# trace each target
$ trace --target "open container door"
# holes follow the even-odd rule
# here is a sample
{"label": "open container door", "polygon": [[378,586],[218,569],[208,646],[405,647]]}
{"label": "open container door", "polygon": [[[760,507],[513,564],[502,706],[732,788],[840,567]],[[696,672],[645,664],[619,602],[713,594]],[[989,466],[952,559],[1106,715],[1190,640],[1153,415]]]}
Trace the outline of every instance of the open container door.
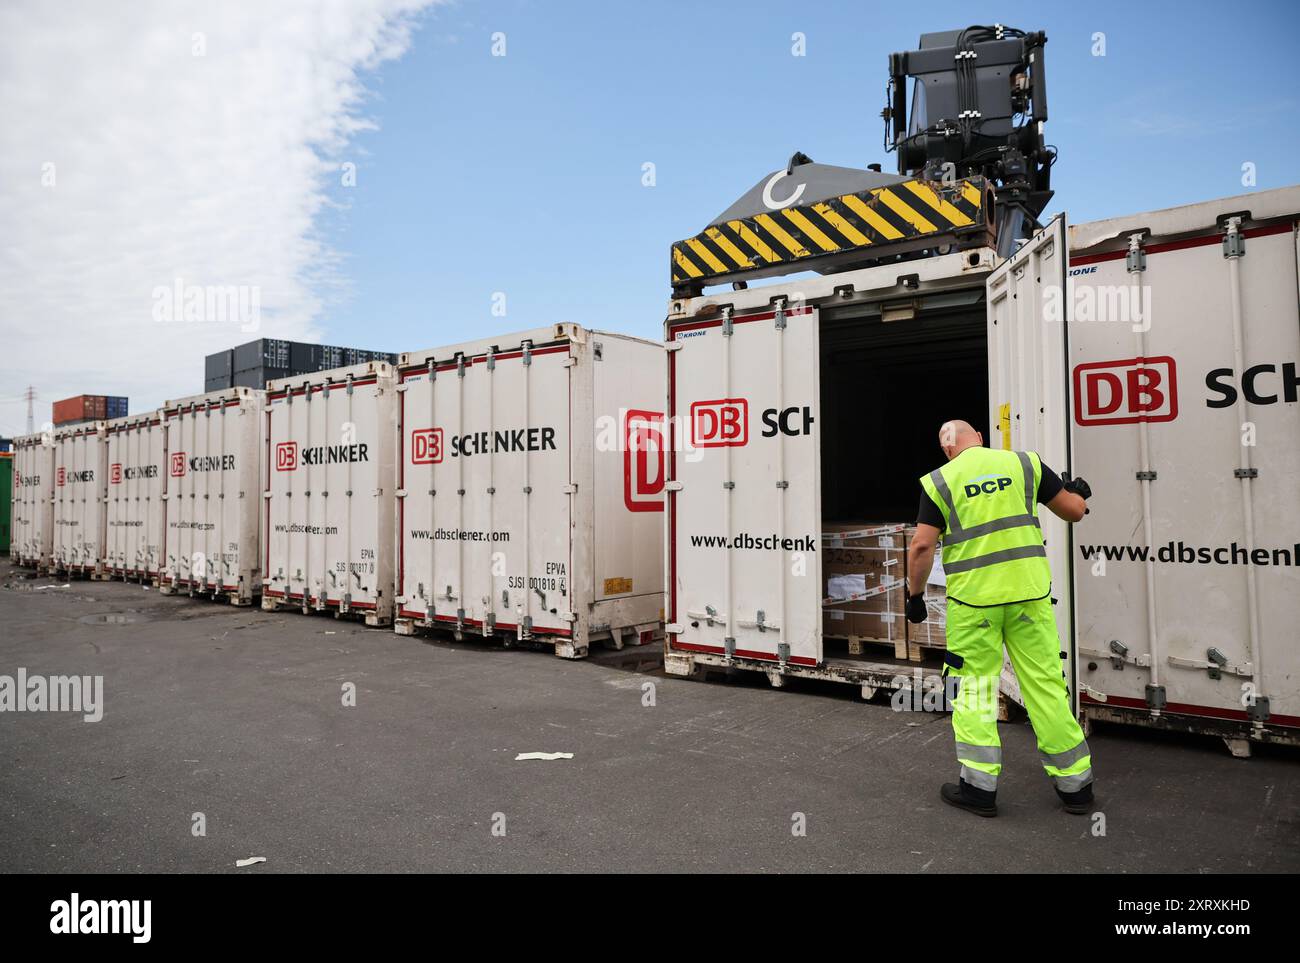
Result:
{"label": "open container door", "polygon": [[704,320],[698,317],[669,326],[670,479],[669,483],[669,628],[671,649],[809,666],[822,663],[819,371],[818,313],[812,306],[787,307],[782,301],[776,308],[732,317],[729,308]]}
{"label": "open container door", "polygon": [[[989,447],[1037,451],[1044,463],[1059,473],[1072,471],[1071,456],[1067,329],[1070,309],[1067,285],[1068,252],[1065,216],[1058,215],[991,273],[986,283],[988,320],[990,425],[995,426]],[[1038,512],[1052,573],[1052,597],[1072,711],[1078,712],[1078,688],[1074,610],[1074,583],[1071,527],[1044,508]],[[1005,654],[1001,690],[1020,705],[1024,701]]]}

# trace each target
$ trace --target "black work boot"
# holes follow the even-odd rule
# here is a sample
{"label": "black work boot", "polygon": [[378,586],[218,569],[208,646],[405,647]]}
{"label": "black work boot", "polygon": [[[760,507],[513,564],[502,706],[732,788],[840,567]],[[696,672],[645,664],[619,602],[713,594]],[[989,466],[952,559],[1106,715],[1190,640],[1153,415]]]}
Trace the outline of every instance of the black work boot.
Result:
{"label": "black work boot", "polygon": [[1083,788],[1074,792],[1063,792],[1057,788],[1056,792],[1063,805],[1065,812],[1072,814],[1089,814],[1092,810],[1094,804],[1093,783],[1089,784]]}
{"label": "black work boot", "polygon": [[996,791],[983,790],[970,785],[963,778],[958,784],[946,783],[941,788],[941,798],[948,804],[983,817],[993,817],[997,816],[996,801]]}

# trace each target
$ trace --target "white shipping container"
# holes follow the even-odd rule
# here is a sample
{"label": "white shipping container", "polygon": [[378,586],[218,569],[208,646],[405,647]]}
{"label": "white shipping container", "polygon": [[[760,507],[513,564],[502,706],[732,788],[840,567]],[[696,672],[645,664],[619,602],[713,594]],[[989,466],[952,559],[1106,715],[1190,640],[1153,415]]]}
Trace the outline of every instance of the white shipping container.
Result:
{"label": "white shipping container", "polygon": [[663,612],[663,345],[559,323],[550,327],[400,356],[397,592],[400,632],[430,625],[478,634],[553,641],[560,656],[581,658],[594,640],[642,642],[656,637]]}
{"label": "white shipping container", "polygon": [[166,444],[161,410],[107,422],[107,514],[104,565],[108,574],[125,578],[153,581],[161,577],[163,565],[163,546],[165,535],[165,495],[167,475]]}
{"label": "white shipping container", "polygon": [[103,572],[102,558],[105,541],[107,447],[103,421],[54,432],[55,462],[53,566],[56,571],[98,576]]}
{"label": "white shipping container", "polygon": [[13,442],[14,454],[11,523],[11,555],[19,564],[43,571],[49,568],[52,561],[54,522],[54,446],[51,434],[16,437]]}
{"label": "white shipping container", "polygon": [[1076,226],[1071,233],[1070,380],[1075,463],[1094,489],[1090,515],[1074,530],[1081,696],[1086,717],[1224,734],[1236,753],[1249,750],[1242,737],[1300,742],[1300,365],[1296,224],[1300,216],[1300,188],[1292,187]]}
{"label": "white shipping container", "polygon": [[254,389],[238,387],[166,402],[162,411],[167,457],[164,563],[160,584],[164,592],[210,593],[214,598],[228,598],[233,605],[249,605],[261,589],[260,551],[262,424],[264,392]]}
{"label": "white shipping container", "polygon": [[[1084,716],[1221,734],[1240,752],[1249,738],[1300,743],[1300,509],[1300,381],[1296,227],[1300,187],[1078,226],[1070,260],[1062,216],[1000,264],[991,250],[969,251],[805,280],[672,301],[668,318],[670,427],[669,506],[668,671],[688,674],[700,663],[766,670],[774,685],[795,674],[858,683],[867,694],[880,687],[915,687],[910,670],[882,657],[827,651],[821,630],[819,541],[825,524],[846,519],[915,519],[919,476],[941,463],[935,431],[947,418],[965,418],[984,431],[989,446],[1036,450],[1055,471],[1079,473],[1092,484],[1091,513],[1074,528],[1039,510],[1051,567],[1064,675]],[[1019,700],[1015,677],[1004,671],[1004,692]]]}
{"label": "white shipping container", "polygon": [[382,361],[267,383],[264,496],[266,503],[263,608],[271,609],[288,605],[308,609],[363,613],[368,625],[389,624],[393,618],[396,409],[394,367]]}

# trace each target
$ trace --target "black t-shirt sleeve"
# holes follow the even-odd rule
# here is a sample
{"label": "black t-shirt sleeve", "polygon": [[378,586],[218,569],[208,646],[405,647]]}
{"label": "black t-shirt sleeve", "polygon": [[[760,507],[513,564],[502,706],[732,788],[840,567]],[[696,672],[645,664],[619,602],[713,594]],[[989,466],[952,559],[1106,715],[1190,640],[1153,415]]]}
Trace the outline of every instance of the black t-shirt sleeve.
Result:
{"label": "black t-shirt sleeve", "polygon": [[934,526],[942,532],[946,526],[942,513],[938,506],[922,487],[918,511],[917,524],[926,524]]}
{"label": "black t-shirt sleeve", "polygon": [[1046,504],[1058,494],[1063,488],[1063,483],[1060,477],[1045,463],[1041,463],[1041,475],[1037,495],[1037,501],[1041,504]]}

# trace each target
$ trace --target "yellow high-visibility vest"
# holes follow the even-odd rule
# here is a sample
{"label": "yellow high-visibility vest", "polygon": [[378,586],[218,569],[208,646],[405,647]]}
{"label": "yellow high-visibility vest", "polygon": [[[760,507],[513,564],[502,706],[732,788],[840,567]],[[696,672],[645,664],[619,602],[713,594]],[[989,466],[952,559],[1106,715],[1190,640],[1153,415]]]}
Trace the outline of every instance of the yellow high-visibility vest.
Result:
{"label": "yellow high-visibility vest", "polygon": [[963,451],[940,468],[920,478],[921,486],[940,509],[946,523],[942,536],[942,561],[949,598],[971,605],[988,606],[1041,598],[1050,593],[1051,573],[1037,515],[1037,491],[1043,468],[1038,454],[973,447]]}

